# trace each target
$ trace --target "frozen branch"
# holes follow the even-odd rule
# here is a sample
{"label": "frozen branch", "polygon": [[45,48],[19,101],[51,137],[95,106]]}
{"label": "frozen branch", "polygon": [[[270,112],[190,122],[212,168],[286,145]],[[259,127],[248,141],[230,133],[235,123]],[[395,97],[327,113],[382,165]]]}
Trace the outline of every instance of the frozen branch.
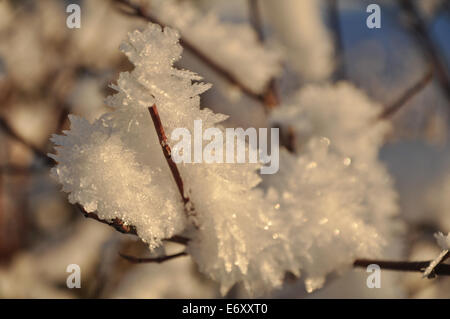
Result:
{"label": "frozen branch", "polygon": [[[187,217],[195,216],[194,207],[189,197],[185,194],[184,185],[181,175],[176,164],[173,160],[171,156],[171,149],[168,142],[156,105],[154,105],[148,108],[150,114],[155,127],[162,150],[164,155],[173,177],[177,185],[178,190],[183,201]],[[197,228],[198,226],[194,220],[194,224]]]}
{"label": "frozen branch", "polygon": [[[378,265],[381,269],[397,271],[410,272],[425,272],[426,268],[430,265],[431,261],[420,261],[416,262],[398,261],[387,261],[377,260],[363,259],[359,259],[354,262],[354,267],[360,267],[365,268],[370,265],[374,264]],[[436,266],[431,274],[432,275],[450,276],[450,265],[441,263]]]}
{"label": "frozen branch", "polygon": [[[99,218],[97,214],[87,212],[79,203],[75,204],[78,209],[84,216],[84,217],[93,219],[101,223],[108,225],[112,227],[117,231],[124,234],[129,234],[138,236],[135,226],[125,224],[123,221],[117,218],[111,221],[107,221]],[[167,241],[180,244],[185,245],[189,242],[189,238],[177,235],[170,238],[164,239],[164,241]]]}
{"label": "frozen branch", "polygon": [[423,277],[427,277],[429,278],[433,276],[434,272],[434,271],[439,264],[443,263],[446,259],[450,257],[450,254],[448,250],[443,250],[439,256],[431,262],[430,263],[428,267],[425,270],[423,274]]}
{"label": "frozen branch", "polygon": [[78,209],[84,216],[84,217],[93,219],[104,224],[106,224],[112,227],[116,230],[122,233],[126,234],[130,234],[137,235],[137,233],[135,227],[130,225],[126,225],[124,222],[117,218],[111,221],[107,221],[99,218],[97,214],[89,212],[86,211],[83,207],[83,206],[77,203],[75,205]]}

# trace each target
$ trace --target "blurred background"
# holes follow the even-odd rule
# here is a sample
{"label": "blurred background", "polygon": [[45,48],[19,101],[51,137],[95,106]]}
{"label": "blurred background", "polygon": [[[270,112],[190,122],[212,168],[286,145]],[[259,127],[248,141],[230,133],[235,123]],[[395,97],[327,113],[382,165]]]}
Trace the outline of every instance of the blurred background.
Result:
{"label": "blurred background", "polygon": [[[103,99],[114,92],[107,86],[116,80],[119,73],[133,68],[118,48],[128,32],[143,27],[146,22],[117,1],[102,0],[78,1],[46,0],[0,0],[0,298],[207,298],[220,297],[218,286],[200,274],[188,256],[158,264],[132,264],[119,257],[118,251],[143,256],[149,250],[135,237],[118,233],[114,229],[92,219],[86,219],[76,207],[68,203],[66,195],[49,175],[51,164],[45,154],[53,152],[49,137],[68,128],[67,114],[72,113],[93,120],[109,110]],[[380,29],[366,28],[366,7],[374,1],[350,0],[259,0],[261,26],[267,48],[283,55],[282,73],[276,81],[281,99],[308,83],[348,80],[365,92],[374,100],[388,107],[406,96],[399,109],[389,116],[394,123],[394,130],[387,139],[380,156],[394,178],[406,231],[404,242],[393,248],[397,260],[431,260],[440,252],[432,234],[437,231],[450,232],[450,143],[449,139],[450,83],[450,1],[440,0],[397,1],[380,0],[382,25]],[[285,287],[270,297],[306,298],[450,298],[450,279],[440,277],[424,281],[419,274],[383,272],[381,289],[368,289],[365,284],[365,270],[351,270],[343,276],[331,278],[324,288],[312,294],[307,294],[303,285],[287,278]],[[230,126],[259,127],[264,125],[267,114],[258,101],[248,97],[190,51],[185,49],[180,65],[204,76],[214,87],[202,96],[202,105],[231,116],[226,124]],[[189,3],[203,15],[214,13],[225,24],[254,25],[254,2],[244,0],[181,0]],[[68,264],[79,264],[82,270],[82,289],[67,289]],[[66,7],[70,2],[81,6],[81,29],[68,29]],[[159,19],[158,0],[131,1]],[[225,297],[245,297],[244,291],[237,286]],[[218,53],[210,50],[202,53],[213,56]],[[176,243],[165,250],[177,250]],[[290,13],[284,21],[283,13]]]}

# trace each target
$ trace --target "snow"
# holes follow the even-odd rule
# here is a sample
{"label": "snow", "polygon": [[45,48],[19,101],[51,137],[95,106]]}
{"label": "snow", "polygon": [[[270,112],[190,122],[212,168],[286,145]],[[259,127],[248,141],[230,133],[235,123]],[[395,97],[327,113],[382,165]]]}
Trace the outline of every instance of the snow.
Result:
{"label": "snow", "polygon": [[[220,283],[222,295],[237,283],[242,283],[250,295],[261,295],[281,286],[287,271],[303,277],[308,292],[322,287],[329,272],[342,272],[358,257],[378,257],[398,225],[392,218],[396,213],[395,193],[388,175],[376,157],[386,125],[366,125],[379,110],[363,93],[345,83],[336,86],[308,87],[301,91],[294,102],[297,112],[284,105],[274,117],[282,126],[291,124],[299,135],[298,154],[281,152],[281,172],[264,178],[264,190],[258,187],[262,179],[256,174],[259,164],[185,163],[178,164],[187,194],[192,202],[198,223],[198,229],[186,220],[181,199],[163,154],[147,108],[156,103],[167,137],[175,128],[182,127],[193,131],[194,121],[200,119],[204,129],[213,127],[224,130],[220,123],[228,117],[200,107],[199,95],[211,86],[200,82],[201,77],[189,71],[175,68],[173,64],[179,60],[182,52],[177,31],[151,24],[146,29],[129,33],[128,40],[122,43],[121,49],[136,67],[130,72],[122,72],[113,88],[118,92],[106,99],[107,104],[114,109],[93,122],[70,115],[71,129],[62,136],[53,136],[52,140],[57,147],[57,155],[51,155],[59,163],[52,171],[73,203],[80,203],[89,212],[97,212],[100,218],[108,220],[118,218],[136,227],[138,235],[153,249],[161,245],[162,240],[180,234],[190,237],[187,249],[200,271]],[[331,115],[334,125],[330,127],[323,125]],[[349,118],[350,108],[358,117]],[[348,148],[349,139],[354,147]]]}
{"label": "snow", "polygon": [[[182,50],[178,42],[178,33],[170,28],[162,30],[159,26],[151,25],[142,32],[136,31],[129,34],[129,39],[120,47],[136,67],[131,73],[122,73],[115,88],[118,93],[108,98],[107,103],[116,110],[102,116],[91,124],[86,120],[70,115],[71,129],[65,136],[55,136],[51,139],[57,146],[58,154],[53,156],[59,163],[52,173],[63,185],[63,191],[68,192],[70,201],[81,203],[88,212],[97,211],[100,218],[109,220],[117,217],[135,226],[140,237],[153,248],[161,244],[161,240],[180,233],[188,227],[179,195],[162,153],[147,107],[156,103],[167,135],[176,127],[186,127],[192,131],[194,119],[202,119],[204,127],[212,127],[227,117],[205,109],[200,111],[198,94],[210,87],[206,84],[198,83],[192,84],[193,80],[199,81],[200,77],[190,72],[173,68],[173,63],[179,59]],[[265,229],[268,219],[262,192],[252,189],[261,181],[256,173],[257,164],[181,164],[180,171],[200,222],[200,229],[193,233],[188,249],[201,270],[222,283],[224,292],[239,280],[245,280],[250,260],[273,241],[273,234]]]}
{"label": "snow", "polygon": [[319,85],[311,84],[304,87],[291,97],[286,104],[274,111],[271,115],[271,120],[273,124],[283,123],[286,127],[290,127],[294,130],[297,141],[297,147],[301,148],[302,144],[312,136],[321,135],[332,140],[332,148],[351,159],[362,160],[367,160],[376,158],[380,147],[384,141],[385,135],[389,132],[390,126],[387,121],[375,121],[382,110],[381,105],[373,101],[363,92],[348,82],[342,81],[334,85],[328,84]]}
{"label": "snow", "polygon": [[342,82],[335,85],[311,85],[302,89],[285,105],[274,111],[270,120],[285,129],[291,127],[296,137],[295,147],[297,154],[282,152],[280,158],[280,173],[264,177],[264,185],[275,195],[275,200],[286,219],[285,223],[290,244],[295,247],[294,255],[305,275],[305,284],[307,291],[312,291],[324,285],[326,275],[336,271],[340,272],[349,267],[354,259],[379,256],[386,246],[401,229],[401,224],[395,218],[398,213],[397,196],[391,179],[384,166],[378,159],[378,152],[389,125],[383,122],[373,123],[381,108],[361,92],[349,84]]}

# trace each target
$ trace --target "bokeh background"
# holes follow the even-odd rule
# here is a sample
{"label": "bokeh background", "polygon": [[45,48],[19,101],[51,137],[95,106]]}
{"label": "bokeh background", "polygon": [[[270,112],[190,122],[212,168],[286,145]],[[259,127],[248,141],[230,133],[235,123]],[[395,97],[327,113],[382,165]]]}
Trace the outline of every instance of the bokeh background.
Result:
{"label": "bokeh background", "polygon": [[[84,217],[76,207],[69,204],[64,193],[50,176],[45,154],[53,151],[48,137],[68,128],[67,114],[74,113],[92,120],[109,110],[102,100],[113,91],[107,86],[116,80],[119,73],[132,67],[118,48],[128,32],[144,26],[146,22],[138,17],[125,14],[115,1],[104,0],[76,1],[48,0],[0,0],[0,298],[205,298],[220,297],[218,286],[200,274],[188,256],[159,264],[132,264],[119,257],[118,251],[144,256],[149,250],[135,237],[118,233],[106,225]],[[440,253],[432,234],[437,231],[450,232],[450,149],[449,132],[450,2],[443,0],[423,0],[411,1],[426,32],[422,34],[401,1],[379,0],[382,12],[382,29],[366,28],[366,6],[374,1],[350,0],[319,0],[320,20],[311,18],[312,13],[299,3],[307,0],[277,0],[298,20],[277,29],[278,12],[269,9],[276,0],[260,0],[261,19],[268,46],[287,48],[288,58],[278,82],[281,97],[311,82],[346,79],[365,91],[370,97],[384,105],[390,105],[433,70],[433,78],[410,97],[392,117],[395,129],[387,139],[380,156],[394,178],[406,231],[404,241],[395,248],[397,260],[430,260]],[[367,289],[365,270],[351,270],[343,276],[333,276],[324,288],[312,294],[307,294],[303,285],[288,277],[283,289],[270,297],[305,298],[450,298],[450,280],[442,277],[424,281],[419,274],[383,272],[381,289]],[[202,97],[202,104],[218,112],[229,114],[228,126],[261,126],[266,116],[265,110],[242,94],[189,52],[185,52],[180,65],[203,75],[214,87]],[[246,0],[186,0],[202,12],[214,12],[226,23],[250,23],[249,4]],[[80,30],[66,28],[66,5],[77,2],[82,9]],[[68,264],[79,264],[82,270],[82,289],[68,289],[66,285]],[[332,50],[333,72],[305,69],[304,65],[320,64],[320,58],[313,53]],[[226,297],[246,297],[241,287],[235,286]],[[151,1],[133,1],[151,12]],[[170,244],[166,251],[177,250],[176,244]],[[430,47],[436,55],[430,57]]]}

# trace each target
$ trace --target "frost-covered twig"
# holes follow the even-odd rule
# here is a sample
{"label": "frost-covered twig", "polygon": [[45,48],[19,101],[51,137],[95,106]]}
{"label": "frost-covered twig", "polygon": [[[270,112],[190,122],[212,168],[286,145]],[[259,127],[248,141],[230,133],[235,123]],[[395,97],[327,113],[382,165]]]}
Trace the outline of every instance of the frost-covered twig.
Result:
{"label": "frost-covered twig", "polygon": [[107,221],[100,218],[99,218],[97,214],[88,212],[84,209],[82,205],[81,205],[77,203],[75,205],[86,218],[90,218],[102,223],[106,224],[114,228],[118,231],[125,234],[130,234],[137,235],[137,233],[135,227],[130,225],[126,225],[123,221],[118,218],[116,218],[111,221]]}
{"label": "frost-covered twig", "polygon": [[[240,81],[230,72],[215,62],[209,57],[184,38],[182,36],[179,41],[179,42],[184,48],[188,50],[204,63],[221,76],[229,82],[240,89],[243,93],[250,97],[259,101],[264,102],[264,96],[256,93],[249,88]],[[127,0],[114,0],[118,3],[123,5],[127,8],[131,10],[131,12],[129,11],[122,10],[122,12],[142,18],[150,22],[158,24],[162,27],[166,25],[154,16],[147,12],[140,6],[134,4]]]}
{"label": "frost-covered twig", "polygon": [[434,275],[436,267],[447,259],[450,255],[449,251],[447,250],[443,250],[439,255],[439,256],[432,261],[431,261],[429,265],[425,270],[423,274],[423,277],[426,278],[430,278]]}
{"label": "frost-covered twig", "polygon": [[190,201],[189,197],[185,195],[184,189],[184,185],[180,174],[176,164],[171,157],[171,149],[169,145],[156,105],[154,105],[148,108],[157,133],[159,141],[163,151],[166,160],[168,164],[176,183],[184,204],[187,205]]}
{"label": "frost-covered twig", "polygon": [[162,263],[169,260],[184,256],[186,256],[189,254],[185,251],[171,255],[168,255],[159,257],[151,258],[141,258],[127,255],[120,253],[119,254],[121,257],[133,263]]}
{"label": "frost-covered twig", "polygon": [[442,60],[437,46],[434,44],[427,27],[414,4],[411,0],[398,0],[401,8],[406,14],[408,18],[408,21],[419,46],[420,46],[424,54],[430,61],[434,68],[438,80],[445,96],[450,102],[450,78],[447,72],[447,68]]}
{"label": "frost-covered twig", "polygon": [[[431,261],[411,261],[413,262],[405,261],[391,261],[377,260],[363,259],[359,259],[354,262],[354,267],[360,267],[364,268],[372,264],[376,264],[382,269],[398,271],[409,272],[424,272],[426,268],[430,265]],[[439,264],[434,269],[434,273],[437,275],[446,276],[450,276],[450,265],[446,264]]]}
{"label": "frost-covered twig", "polygon": [[390,105],[385,108],[381,113],[378,118],[380,120],[384,120],[390,118],[403,106],[411,99],[417,94],[423,90],[431,81],[433,77],[433,70],[430,68],[417,83],[415,83],[412,87],[408,89],[394,102]]}
{"label": "frost-covered twig", "polygon": [[[88,212],[79,204],[74,204],[86,218],[90,218],[95,220],[101,223],[108,225],[112,227],[119,232],[126,234],[137,235],[136,228],[131,225],[127,225],[121,220],[118,217],[111,221],[107,221],[99,218],[97,214]],[[187,245],[189,241],[189,238],[181,236],[175,235],[175,236],[163,240],[166,241],[176,243],[183,245]]]}
{"label": "frost-covered twig", "polygon": [[[165,158],[173,176],[180,194],[182,198],[187,216],[188,217],[195,216],[194,206],[190,199],[186,194],[184,188],[184,184],[180,173],[176,164],[173,160],[171,156],[171,149],[168,142],[160,117],[158,113],[157,107],[154,103],[154,105],[148,108],[150,114],[156,130],[160,144],[162,148]],[[197,228],[198,226],[194,219],[194,224]]]}
{"label": "frost-covered twig", "polygon": [[450,257],[450,251],[449,253],[450,245],[450,234],[446,236],[443,233],[439,232],[434,235],[438,243],[442,250],[440,254],[433,260],[425,270],[423,276],[423,277],[427,277],[430,278],[434,276],[436,267],[442,263],[447,259]]}

